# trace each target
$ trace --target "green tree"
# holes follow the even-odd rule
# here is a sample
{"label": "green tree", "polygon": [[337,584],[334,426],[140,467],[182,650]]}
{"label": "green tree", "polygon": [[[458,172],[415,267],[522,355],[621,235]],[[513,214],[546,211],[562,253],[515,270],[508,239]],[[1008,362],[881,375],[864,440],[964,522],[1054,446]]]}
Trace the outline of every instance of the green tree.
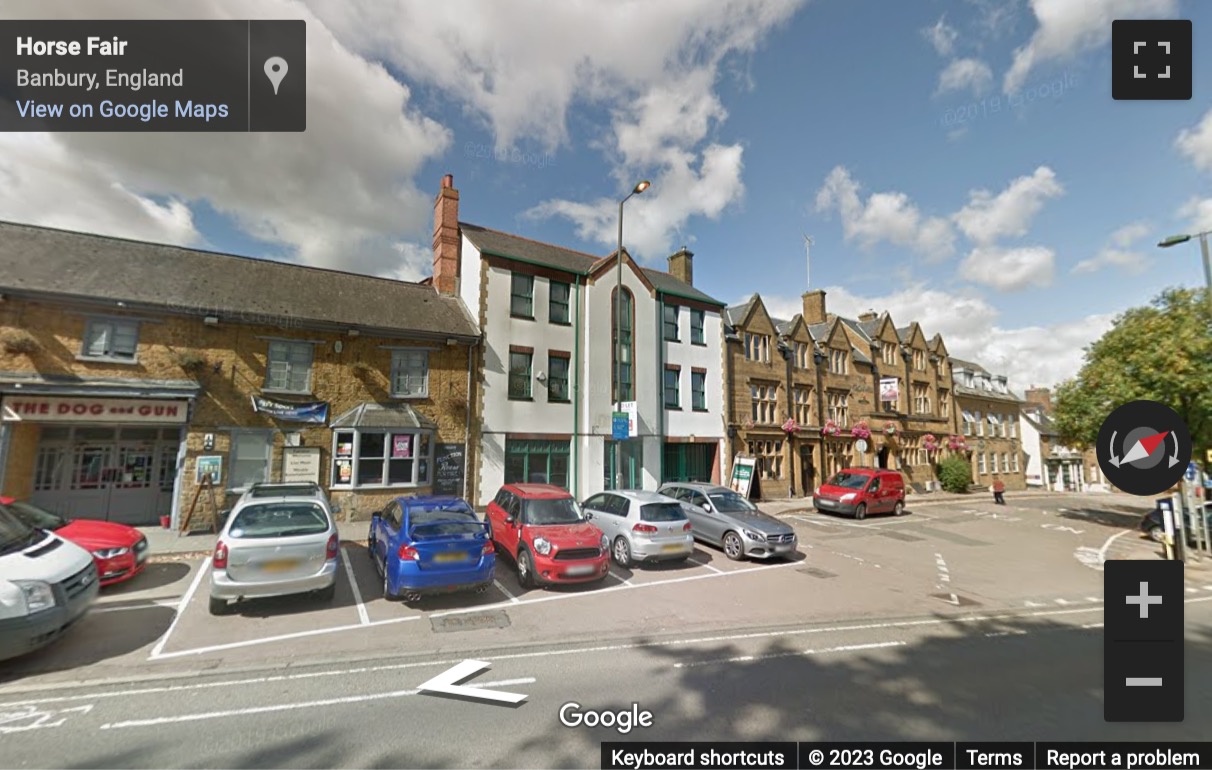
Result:
{"label": "green tree", "polygon": [[970,462],[962,457],[953,455],[945,458],[939,462],[937,471],[940,484],[946,492],[960,493],[966,492],[972,481]]}
{"label": "green tree", "polygon": [[1110,331],[1086,349],[1084,364],[1076,377],[1059,385],[1055,399],[1055,424],[1063,443],[1082,448],[1093,446],[1106,415],[1124,403],[1139,399],[1157,401],[1175,410],[1187,425],[1196,449],[1212,447],[1212,318],[1204,290],[1173,288],[1166,290],[1148,306],[1131,309],[1116,318]]}

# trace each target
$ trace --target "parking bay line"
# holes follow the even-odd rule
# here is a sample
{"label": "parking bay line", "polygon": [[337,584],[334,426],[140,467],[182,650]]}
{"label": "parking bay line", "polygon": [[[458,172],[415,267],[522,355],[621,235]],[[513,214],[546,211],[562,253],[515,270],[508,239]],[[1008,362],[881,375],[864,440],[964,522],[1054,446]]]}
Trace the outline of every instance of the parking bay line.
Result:
{"label": "parking bay line", "polygon": [[724,574],[726,570],[722,570],[708,563],[696,561],[695,559],[691,558],[687,558],[687,561],[706,568],[718,574]]}
{"label": "parking bay line", "polygon": [[365,626],[369,624],[370,620],[354,574],[352,565],[346,548],[342,546],[341,550],[346,571],[354,596],[361,625]]}
{"label": "parking bay line", "polygon": [[153,660],[160,657],[164,647],[180,620],[185,609],[196,592],[211,563],[211,557],[207,556],[198,568],[198,573],[183,597],[179,606],[168,628],[152,650],[148,659]]}
{"label": "parking bay line", "polygon": [[[128,721],[102,724],[99,729],[104,730],[155,726],[207,720],[228,717],[234,717],[356,703],[417,695],[421,694],[422,690],[412,689],[392,692],[350,696],[315,701],[246,708]],[[532,677],[493,682],[477,683],[476,687],[482,688],[511,686],[536,683],[536,679]]]}
{"label": "parking bay line", "polygon": [[152,600],[142,604],[114,607],[104,607],[104,606],[90,610],[91,614],[121,611],[141,610],[159,608],[171,608],[178,607],[181,602],[175,599],[167,600]]}
{"label": "parking bay line", "polygon": [[510,592],[498,581],[494,579],[493,584],[497,589],[509,599],[511,603],[515,604],[519,603],[520,600]]}

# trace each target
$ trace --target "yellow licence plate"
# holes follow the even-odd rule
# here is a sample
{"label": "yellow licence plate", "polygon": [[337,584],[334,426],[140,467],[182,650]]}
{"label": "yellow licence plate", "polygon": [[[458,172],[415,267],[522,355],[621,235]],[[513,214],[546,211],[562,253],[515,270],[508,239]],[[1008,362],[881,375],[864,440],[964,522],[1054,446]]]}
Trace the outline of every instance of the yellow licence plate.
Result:
{"label": "yellow licence plate", "polygon": [[287,571],[296,567],[298,562],[294,560],[277,560],[264,563],[262,568],[266,571],[271,572],[278,572]]}
{"label": "yellow licence plate", "polygon": [[684,547],[680,545],[667,545],[662,548],[666,552],[675,552],[684,550]]}
{"label": "yellow licence plate", "polygon": [[467,561],[467,556],[463,553],[439,553],[434,556],[434,561],[444,563]]}

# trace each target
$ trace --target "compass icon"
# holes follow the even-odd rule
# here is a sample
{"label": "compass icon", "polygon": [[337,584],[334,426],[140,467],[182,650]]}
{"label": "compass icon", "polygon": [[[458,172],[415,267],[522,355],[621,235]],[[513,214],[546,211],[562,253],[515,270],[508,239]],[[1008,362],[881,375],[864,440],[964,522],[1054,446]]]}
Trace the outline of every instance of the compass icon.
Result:
{"label": "compass icon", "polygon": [[1134,495],[1152,496],[1169,490],[1182,479],[1191,457],[1192,448],[1189,432],[1179,415],[1167,406],[1153,401],[1138,400],[1120,406],[1107,417],[1100,430],[1096,451],[1099,464],[1105,476],[1115,487]]}

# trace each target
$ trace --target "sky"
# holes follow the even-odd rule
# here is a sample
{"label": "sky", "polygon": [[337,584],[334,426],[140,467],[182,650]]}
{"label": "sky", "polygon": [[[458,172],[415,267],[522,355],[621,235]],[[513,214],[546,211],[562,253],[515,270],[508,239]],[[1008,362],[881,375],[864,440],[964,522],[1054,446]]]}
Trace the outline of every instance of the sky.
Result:
{"label": "sky", "polygon": [[[1204,285],[1198,245],[1156,249],[1166,235],[1212,228],[1212,7],[1190,0],[914,0],[560,0],[405,0],[181,0],[172,4],[122,1],[5,0],[10,18],[302,18],[308,33],[308,130],[299,134],[0,134],[0,218],[413,280],[430,275],[433,201],[444,173],[454,174],[464,221],[603,255],[615,248],[619,200],[642,178],[653,187],[626,203],[625,244],[646,266],[667,269],[666,257],[685,245],[694,252],[695,286],[730,305],[759,292],[774,315],[789,318],[800,309],[802,291],[824,288],[830,312],[889,311],[899,327],[917,320],[928,336],[941,333],[951,354],[1007,375],[1016,389],[1053,384],[1077,373],[1086,347],[1108,329],[1115,316],[1171,287]],[[1194,98],[1189,101],[1114,101],[1111,97],[1111,21],[1126,18],[1191,18],[1194,31]]]}

